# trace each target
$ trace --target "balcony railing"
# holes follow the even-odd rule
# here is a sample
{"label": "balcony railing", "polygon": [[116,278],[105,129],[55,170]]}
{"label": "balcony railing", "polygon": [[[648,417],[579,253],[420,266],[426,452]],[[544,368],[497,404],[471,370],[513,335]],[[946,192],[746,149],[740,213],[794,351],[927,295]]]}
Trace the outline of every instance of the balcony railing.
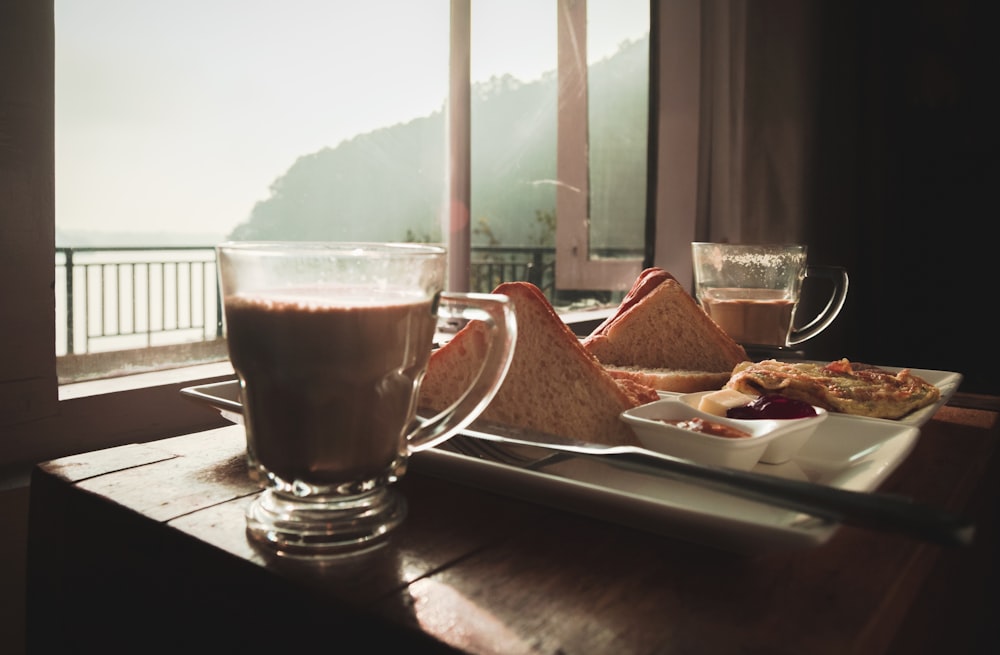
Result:
{"label": "balcony railing", "polygon": [[158,346],[183,342],[211,340],[222,336],[222,323],[216,279],[214,249],[205,247],[165,247],[161,248],[56,248],[56,270],[57,356]]}
{"label": "balcony railing", "polygon": [[[56,267],[57,355],[74,355],[216,339],[222,337],[222,315],[215,268],[215,250],[209,247],[132,247],[110,248],[56,248]],[[538,285],[548,296],[554,292],[554,252],[550,249],[526,248],[481,248],[473,250],[470,282],[472,291],[488,292],[504,281],[526,280]]]}
{"label": "balcony railing", "polygon": [[[91,376],[93,368],[122,372],[131,368],[159,368],[164,358],[178,358],[178,348],[200,350],[206,359],[224,357],[221,300],[218,292],[214,247],[150,247],[104,248],[56,248],[56,349],[62,381]],[[484,247],[471,249],[470,291],[487,293],[505,281],[526,280],[536,285],[555,303],[555,254],[552,248],[520,248]],[[604,256],[635,255],[630,252],[600,253]]]}

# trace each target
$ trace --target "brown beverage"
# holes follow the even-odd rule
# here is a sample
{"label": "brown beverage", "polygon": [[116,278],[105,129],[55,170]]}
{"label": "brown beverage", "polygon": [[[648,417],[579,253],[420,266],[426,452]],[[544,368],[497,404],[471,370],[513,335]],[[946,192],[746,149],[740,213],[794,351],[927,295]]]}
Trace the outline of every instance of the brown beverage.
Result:
{"label": "brown beverage", "polygon": [[766,289],[726,288],[714,288],[706,290],[702,298],[702,305],[710,317],[738,343],[785,346],[791,324],[795,304],[793,300],[786,298],[783,291]]}
{"label": "brown beverage", "polygon": [[[225,305],[230,358],[243,383],[243,401],[250,462],[289,483],[303,479],[314,485],[337,486],[348,481],[385,479],[406,459],[405,431],[413,418],[415,387],[427,364],[436,323],[429,299],[409,296],[373,298],[317,288],[271,295],[227,297]],[[343,488],[340,493],[359,493],[359,489]]]}

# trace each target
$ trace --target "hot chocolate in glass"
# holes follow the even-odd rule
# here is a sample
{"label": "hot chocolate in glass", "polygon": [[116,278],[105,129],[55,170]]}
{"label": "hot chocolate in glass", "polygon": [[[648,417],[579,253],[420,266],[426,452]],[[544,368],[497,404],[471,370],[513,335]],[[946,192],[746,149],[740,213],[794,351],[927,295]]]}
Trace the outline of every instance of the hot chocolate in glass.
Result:
{"label": "hot chocolate in glass", "polygon": [[[294,243],[227,243],[218,248],[229,356],[240,381],[250,469],[265,489],[247,512],[248,534],[284,556],[315,558],[356,553],[380,545],[405,516],[405,500],[389,486],[405,472],[409,453],[438,444],[472,421],[496,392],[509,364],[515,328],[512,311],[503,295],[442,293],[446,260],[443,248],[404,244]],[[415,416],[416,395],[430,355],[438,317],[484,320],[491,328],[491,354],[478,380],[455,406],[428,421]]]}

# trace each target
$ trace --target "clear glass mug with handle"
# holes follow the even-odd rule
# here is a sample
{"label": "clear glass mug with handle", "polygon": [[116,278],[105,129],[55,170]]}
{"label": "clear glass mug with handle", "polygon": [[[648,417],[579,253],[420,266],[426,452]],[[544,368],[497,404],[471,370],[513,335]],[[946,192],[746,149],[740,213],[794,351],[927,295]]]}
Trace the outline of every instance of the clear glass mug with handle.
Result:
{"label": "clear glass mug with handle", "polygon": [[[848,272],[842,267],[807,264],[807,246],[799,244],[758,245],[700,242],[692,242],[692,249],[695,289],[695,296],[707,313],[736,341],[746,347],[784,348],[797,346],[821,334],[836,318],[845,303],[849,282]],[[802,327],[796,327],[796,312],[800,300],[803,281],[806,277],[828,280],[831,293],[823,309]]]}
{"label": "clear glass mug with handle", "polygon": [[[231,242],[216,247],[229,355],[240,384],[250,472],[264,489],[247,510],[247,534],[282,557],[323,559],[361,553],[381,545],[406,516],[406,501],[391,485],[405,473],[409,454],[439,444],[472,422],[495,395],[510,365],[516,329],[512,306],[504,295],[443,293],[446,270],[446,249],[430,245],[374,243]],[[432,348],[438,320],[481,320],[488,326],[491,343],[486,363],[461,399],[436,416],[425,420],[416,416],[416,397]]]}

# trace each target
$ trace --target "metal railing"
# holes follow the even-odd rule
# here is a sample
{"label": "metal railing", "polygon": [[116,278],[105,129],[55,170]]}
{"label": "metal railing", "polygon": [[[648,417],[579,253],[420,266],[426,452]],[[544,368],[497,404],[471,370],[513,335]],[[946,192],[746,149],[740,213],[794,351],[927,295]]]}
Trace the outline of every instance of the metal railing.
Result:
{"label": "metal railing", "polygon": [[[101,353],[147,350],[157,346],[217,342],[223,337],[222,311],[216,276],[215,248],[202,246],[176,246],[172,247],[90,247],[56,248],[56,354],[64,360]],[[537,285],[551,302],[556,302],[554,249],[541,247],[474,247],[471,252],[470,291],[487,293],[503,282],[525,280]],[[602,257],[636,256],[642,252],[622,249],[597,252]]]}
{"label": "metal railing", "polygon": [[[146,348],[161,345],[214,340],[223,337],[221,302],[217,286],[214,248],[193,246],[189,247],[90,247],[56,248],[56,288],[57,336],[56,353],[61,356]],[[471,250],[470,291],[488,293],[503,281],[530,280],[550,298],[555,290],[555,256],[552,248],[518,248],[482,247]]]}
{"label": "metal railing", "polygon": [[56,269],[57,355],[72,355],[101,351],[130,349],[190,341],[201,341],[219,338],[222,333],[222,316],[217,289],[214,249],[203,247],[150,247],[96,248],[56,248]]}
{"label": "metal railing", "polygon": [[[55,254],[56,278],[56,340],[57,370],[60,383],[65,383],[219,361],[226,357],[221,304],[216,273],[215,248],[203,246],[179,247],[57,248]],[[552,248],[475,247],[470,254],[470,291],[488,293],[504,282],[522,280],[535,283],[554,304],[570,308],[599,300],[589,292],[558,294],[555,287],[555,254]],[[637,256],[635,249],[597,252],[600,257]]]}
{"label": "metal railing", "polygon": [[470,291],[484,293],[492,292],[500,283],[511,281],[528,281],[539,287],[546,296],[551,299],[555,292],[555,253],[553,248],[524,248],[481,247],[471,249],[470,274]]}

